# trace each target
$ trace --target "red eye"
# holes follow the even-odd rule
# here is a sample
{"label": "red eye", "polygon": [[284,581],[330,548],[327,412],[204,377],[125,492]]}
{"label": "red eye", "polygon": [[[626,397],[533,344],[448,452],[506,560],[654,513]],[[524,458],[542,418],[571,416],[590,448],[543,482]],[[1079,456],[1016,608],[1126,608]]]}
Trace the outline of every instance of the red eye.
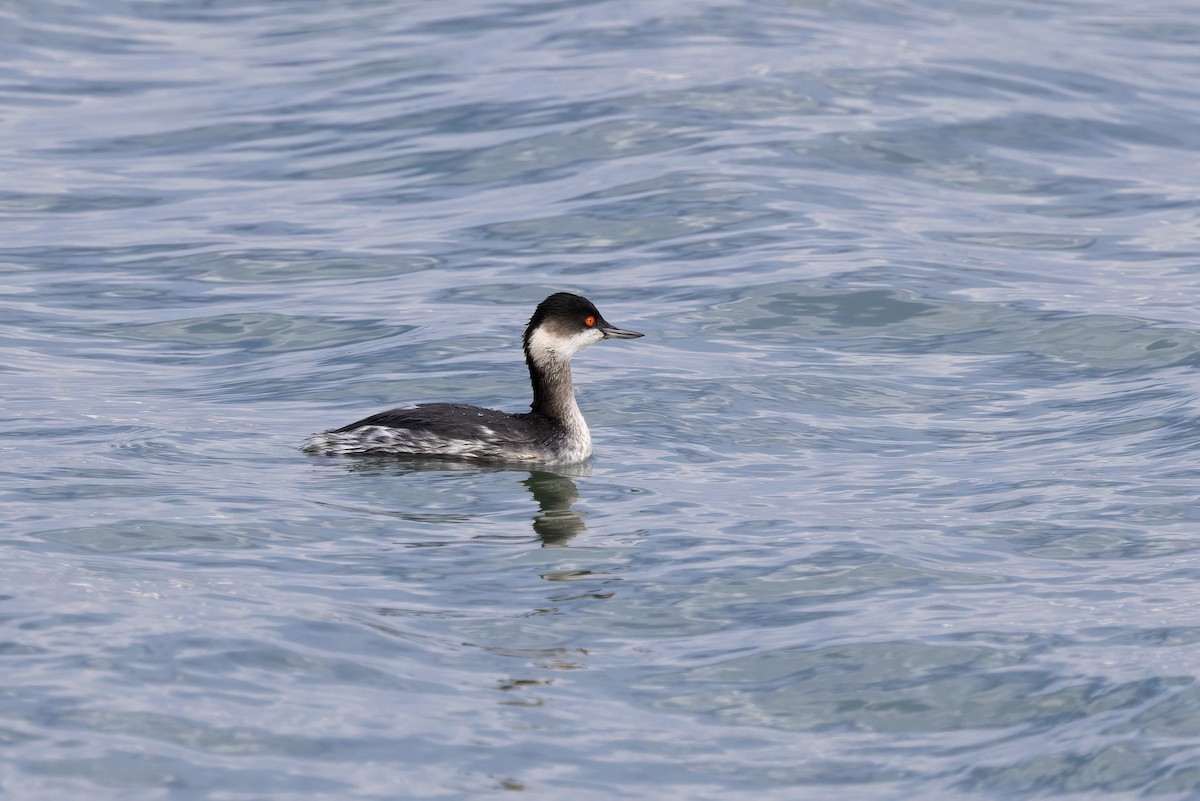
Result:
{"label": "red eye", "polygon": [[593,327],[596,322],[595,316],[589,316],[585,318],[584,322],[587,327]]}

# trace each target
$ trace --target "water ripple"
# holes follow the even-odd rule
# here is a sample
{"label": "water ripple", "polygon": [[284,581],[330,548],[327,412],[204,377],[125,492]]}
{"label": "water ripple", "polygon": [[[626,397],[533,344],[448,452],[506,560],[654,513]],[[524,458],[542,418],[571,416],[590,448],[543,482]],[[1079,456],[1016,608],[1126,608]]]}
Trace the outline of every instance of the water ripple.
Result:
{"label": "water ripple", "polygon": [[[0,785],[10,798],[476,798],[517,791],[544,798],[861,799],[994,797],[1193,798],[1200,784],[1196,605],[1200,326],[1196,297],[1197,24],[1189,4],[831,2],[633,6],[612,1],[259,3],[18,0],[4,7],[0,107],[10,132],[0,196],[0,367],[4,580],[0,640]],[[536,301],[555,290],[579,291],[645,339],[579,354],[575,383],[596,444],[591,465],[553,471],[309,458],[297,449],[306,435],[400,403],[460,399],[520,412],[529,402],[519,334]]]}

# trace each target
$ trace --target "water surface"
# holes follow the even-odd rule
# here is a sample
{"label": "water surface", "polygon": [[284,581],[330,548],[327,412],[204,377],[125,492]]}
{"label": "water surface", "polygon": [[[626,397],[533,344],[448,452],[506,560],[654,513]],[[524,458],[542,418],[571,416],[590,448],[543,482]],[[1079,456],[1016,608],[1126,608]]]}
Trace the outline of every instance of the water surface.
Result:
{"label": "water surface", "polygon": [[[0,7],[0,172],[0,473],[5,524],[0,535],[0,794],[13,799],[471,799],[517,793],[544,799],[1192,798],[1200,789],[1200,544],[1199,223],[1200,26],[1191,3],[877,2],[195,2],[16,0]],[[576,382],[597,448],[591,465],[521,471],[311,458],[297,450],[306,435],[405,402],[464,400],[519,411],[529,402],[518,337],[537,300],[558,289],[586,293],[615,324],[648,334],[635,342],[605,343],[577,357]]]}

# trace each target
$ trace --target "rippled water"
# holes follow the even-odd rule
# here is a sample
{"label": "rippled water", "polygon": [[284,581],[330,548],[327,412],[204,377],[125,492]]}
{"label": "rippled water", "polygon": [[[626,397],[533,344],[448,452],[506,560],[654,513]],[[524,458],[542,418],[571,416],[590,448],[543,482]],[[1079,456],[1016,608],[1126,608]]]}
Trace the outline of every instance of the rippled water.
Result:
{"label": "rippled water", "polygon": [[[1199,23],[1194,2],[883,2],[200,2],[13,0],[0,4],[0,231],[0,500],[0,795],[14,799],[467,799],[518,793],[548,799],[1194,798],[1200,791],[1200,379]],[[587,293],[613,323],[646,332],[638,342],[606,343],[577,358],[577,386],[597,444],[593,464],[554,473],[311,459],[297,450],[305,435],[403,402],[461,399],[519,411],[528,401],[518,335],[535,302],[555,289]]]}

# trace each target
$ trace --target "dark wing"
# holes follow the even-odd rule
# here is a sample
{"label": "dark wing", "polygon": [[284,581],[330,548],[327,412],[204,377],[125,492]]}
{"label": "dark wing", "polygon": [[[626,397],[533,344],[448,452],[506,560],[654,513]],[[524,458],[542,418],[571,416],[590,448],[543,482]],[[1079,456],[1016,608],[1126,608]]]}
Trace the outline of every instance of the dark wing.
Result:
{"label": "dark wing", "polygon": [[430,432],[446,438],[517,443],[534,442],[538,438],[542,422],[540,416],[508,414],[500,411],[462,404],[432,403],[381,412],[335,430],[330,433],[343,433],[370,426],[400,429],[416,432]]}

